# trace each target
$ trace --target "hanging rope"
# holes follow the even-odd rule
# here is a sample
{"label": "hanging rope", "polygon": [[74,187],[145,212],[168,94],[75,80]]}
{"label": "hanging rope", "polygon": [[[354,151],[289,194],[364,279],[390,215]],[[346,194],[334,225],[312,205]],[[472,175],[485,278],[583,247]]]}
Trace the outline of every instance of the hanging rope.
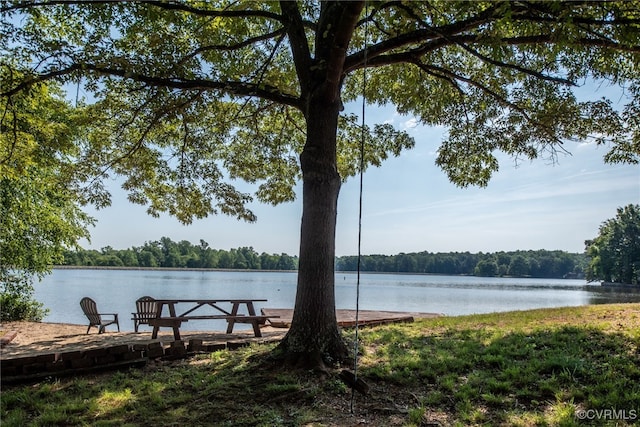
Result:
{"label": "hanging rope", "polygon": [[[362,118],[361,129],[360,152],[359,187],[359,202],[358,225],[357,262],[356,302],[355,313],[354,363],[354,385],[352,388],[350,407],[351,414],[353,414],[356,387],[355,386],[358,382],[358,363],[359,341],[359,307],[361,274],[361,254],[362,232],[363,191],[363,176],[365,161],[364,153],[366,137],[365,121],[366,103],[367,65],[368,20],[365,20],[364,27],[364,47],[362,95],[362,107],[361,112]],[[365,18],[368,14],[368,4],[365,4]]]}
{"label": "hanging rope", "polygon": [[81,79],[80,74],[78,77],[76,92],[75,101],[75,106],[77,109],[79,100],[79,95]]}

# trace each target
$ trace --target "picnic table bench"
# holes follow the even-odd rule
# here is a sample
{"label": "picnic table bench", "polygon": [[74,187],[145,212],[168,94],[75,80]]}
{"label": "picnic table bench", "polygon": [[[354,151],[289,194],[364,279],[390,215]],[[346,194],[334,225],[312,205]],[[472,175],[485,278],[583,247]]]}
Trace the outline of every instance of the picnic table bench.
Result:
{"label": "picnic table bench", "polygon": [[[262,337],[260,326],[265,324],[268,319],[274,316],[257,315],[255,311],[254,302],[266,302],[266,299],[227,299],[223,300],[219,299],[212,300],[208,299],[156,299],[156,313],[155,317],[149,320],[149,325],[153,326],[152,339],[157,338],[158,332],[160,327],[172,327],[175,340],[181,340],[179,329],[182,323],[194,320],[225,319],[228,324],[226,334],[232,334],[235,323],[248,323],[252,325],[255,337]],[[192,315],[194,311],[203,307],[210,307],[214,309],[215,314],[203,315]],[[176,305],[187,305],[189,308],[181,314],[177,316]],[[246,307],[246,313],[240,313],[240,306]],[[220,306],[224,304],[231,305],[230,309],[226,309]],[[164,307],[167,307],[168,315],[163,315]]]}

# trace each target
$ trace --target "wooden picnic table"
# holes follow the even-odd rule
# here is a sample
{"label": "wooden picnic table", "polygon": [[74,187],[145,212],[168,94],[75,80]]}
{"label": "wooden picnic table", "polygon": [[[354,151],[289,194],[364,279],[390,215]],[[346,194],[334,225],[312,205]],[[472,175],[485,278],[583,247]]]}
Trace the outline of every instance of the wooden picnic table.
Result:
{"label": "wooden picnic table", "polygon": [[[266,299],[155,299],[157,309],[155,318],[149,320],[149,324],[153,326],[152,339],[157,338],[158,332],[160,327],[172,327],[175,340],[181,340],[179,329],[182,323],[192,320],[219,319],[225,319],[228,323],[226,334],[232,334],[235,323],[248,323],[252,324],[255,337],[261,337],[260,325],[264,325],[266,321],[273,316],[257,315],[254,306],[254,302],[266,302]],[[215,314],[201,315],[192,315],[193,312],[204,307],[211,307]],[[177,316],[177,305],[188,309]],[[167,307],[168,315],[163,315],[164,307]],[[242,313],[241,306],[246,307],[246,313]]]}

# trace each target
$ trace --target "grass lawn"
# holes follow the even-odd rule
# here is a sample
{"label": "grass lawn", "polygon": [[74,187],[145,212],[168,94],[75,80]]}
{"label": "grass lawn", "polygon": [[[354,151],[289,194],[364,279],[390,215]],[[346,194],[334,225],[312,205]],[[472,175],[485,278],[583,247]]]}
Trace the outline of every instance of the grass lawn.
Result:
{"label": "grass lawn", "polygon": [[[358,375],[370,386],[368,395],[354,394],[339,378],[340,368],[326,375],[310,372],[294,372],[269,364],[269,352],[272,346],[255,346],[231,352],[221,351],[181,361],[150,363],[146,368],[46,381],[35,384],[3,387],[1,395],[1,426],[51,426],[60,425],[119,426],[350,426],[512,425],[516,426],[629,425],[640,424],[640,304],[616,304],[441,318],[360,330]],[[353,343],[354,331],[345,331],[345,338]]]}

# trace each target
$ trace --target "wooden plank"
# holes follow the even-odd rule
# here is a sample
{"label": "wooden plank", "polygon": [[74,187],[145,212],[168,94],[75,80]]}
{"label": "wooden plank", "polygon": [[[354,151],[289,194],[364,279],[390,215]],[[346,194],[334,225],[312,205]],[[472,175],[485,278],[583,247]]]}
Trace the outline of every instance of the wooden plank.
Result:
{"label": "wooden plank", "polygon": [[189,320],[184,318],[170,317],[164,317],[158,318],[149,319],[149,323],[151,326],[166,327],[180,327],[183,321],[187,321]]}
{"label": "wooden plank", "polygon": [[249,323],[252,325],[255,337],[262,337],[260,325],[264,325],[270,316],[258,315],[249,315],[239,314],[234,316],[226,315],[214,315],[192,316],[178,316],[160,317],[149,320],[149,324],[153,326],[152,339],[157,338],[160,327],[173,327],[174,337],[176,341],[181,339],[179,328],[182,322],[186,322],[190,320],[225,319],[228,321],[227,334],[231,334],[235,323]]}
{"label": "wooden plank", "polygon": [[[442,314],[432,313],[401,312],[391,311],[363,310],[359,310],[358,317],[358,325],[375,325],[388,323],[405,322],[411,322],[416,318],[433,318],[442,316]],[[269,318],[270,326],[278,328],[286,328],[290,327],[293,315],[293,309],[271,308],[262,308],[261,313]],[[355,321],[356,311],[347,309],[337,309],[336,314],[338,325],[342,327],[355,327]],[[278,320],[271,320],[273,318]]]}
{"label": "wooden plank", "polygon": [[156,303],[173,303],[177,304],[180,303],[189,303],[204,304],[224,302],[236,303],[261,302],[265,302],[269,300],[265,299],[205,299],[207,300],[199,299],[155,299]]}
{"label": "wooden plank", "polygon": [[162,316],[164,317],[150,319],[151,324],[162,323],[168,323],[159,325],[162,326],[173,326],[173,324],[181,321],[198,320],[205,320],[226,319],[224,320],[232,319],[239,323],[256,320],[260,321],[269,319],[271,317],[279,317],[277,316],[255,315],[248,315],[239,314],[237,315],[207,315],[185,316]]}
{"label": "wooden plank", "polygon": [[261,316],[255,315],[257,316],[234,316],[234,321],[237,323],[251,323],[255,321],[256,321],[261,324],[263,324],[272,317],[268,316]]}

